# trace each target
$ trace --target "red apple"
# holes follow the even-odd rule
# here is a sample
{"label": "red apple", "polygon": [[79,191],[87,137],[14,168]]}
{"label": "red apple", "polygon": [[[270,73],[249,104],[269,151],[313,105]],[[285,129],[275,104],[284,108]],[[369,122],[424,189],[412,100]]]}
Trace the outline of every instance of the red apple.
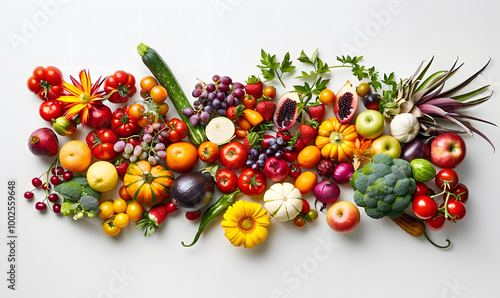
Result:
{"label": "red apple", "polygon": [[359,225],[360,221],[360,213],[358,208],[352,203],[345,201],[338,201],[331,205],[327,212],[327,216],[326,217],[328,225],[334,230],[341,233],[348,233],[354,230]]}
{"label": "red apple", "polygon": [[431,162],[435,165],[442,168],[454,168],[464,160],[466,153],[466,145],[464,141],[458,134],[454,133],[445,133],[438,136],[432,141],[431,146],[431,155],[430,153]]}

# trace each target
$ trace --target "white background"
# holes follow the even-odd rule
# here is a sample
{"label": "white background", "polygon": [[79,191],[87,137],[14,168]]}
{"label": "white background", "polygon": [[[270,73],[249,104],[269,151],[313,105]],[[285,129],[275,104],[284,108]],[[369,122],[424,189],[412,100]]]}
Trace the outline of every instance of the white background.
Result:
{"label": "white background", "polygon": [[[0,218],[0,235],[6,240],[6,182],[12,178],[18,181],[17,220],[17,291],[7,290],[7,247],[2,240],[0,251],[0,292],[2,297],[117,297],[164,296],[207,297],[295,297],[306,296],[351,297],[491,297],[497,295],[500,240],[498,234],[498,175],[499,156],[481,137],[465,137],[469,152],[464,162],[457,168],[461,181],[469,187],[471,194],[466,217],[462,222],[447,225],[442,232],[430,232],[430,237],[440,244],[448,237],[454,243],[449,250],[438,250],[422,238],[414,238],[406,234],[388,219],[374,220],[367,217],[362,209],[362,222],[356,231],[347,235],[336,234],[326,225],[324,213],[317,221],[301,230],[288,223],[272,222],[267,240],[254,249],[234,248],[225,237],[219,221],[208,228],[194,247],[184,249],[179,242],[192,240],[199,222],[188,222],[181,213],[168,217],[156,235],[145,239],[139,229],[128,227],[113,239],[102,233],[99,219],[74,221],[50,212],[40,213],[34,209],[34,202],[25,201],[21,194],[30,188],[30,179],[43,173],[50,162],[34,157],[27,149],[28,135],[37,128],[48,126],[38,115],[39,99],[27,90],[26,81],[35,66],[55,65],[61,69],[66,80],[83,68],[90,69],[94,80],[120,69],[133,73],[138,81],[149,73],[135,50],[141,41],[156,49],[170,65],[184,89],[190,94],[197,77],[208,81],[213,74],[229,75],[242,82],[250,75],[257,74],[261,47],[281,58],[288,51],[295,60],[303,48],[309,55],[317,47],[324,62],[334,65],[336,56],[345,54],[364,55],[364,65],[375,66],[382,73],[395,72],[401,79],[410,76],[421,61],[435,56],[434,70],[449,68],[457,57],[465,64],[453,79],[458,82],[482,67],[491,56],[492,63],[471,88],[490,83],[492,89],[500,88],[500,43],[497,35],[499,8],[495,1],[403,1],[255,1],[233,0],[191,1],[8,1],[1,3],[0,83],[2,88],[2,111],[0,136],[2,155]],[[488,103],[470,110],[470,114],[497,122],[500,104],[496,93]],[[336,92],[348,79],[357,84],[357,80],[347,71],[333,70],[329,87]],[[488,135],[496,146],[500,147],[499,128],[480,123],[476,126]],[[352,202],[352,190],[343,185],[341,199]],[[289,88],[296,82],[291,75],[286,81]],[[115,193],[107,193],[105,198],[117,198]],[[287,91],[275,82],[279,93]],[[173,107],[168,116],[176,116]],[[70,139],[61,136],[61,143]],[[75,136],[83,138],[84,132]]]}

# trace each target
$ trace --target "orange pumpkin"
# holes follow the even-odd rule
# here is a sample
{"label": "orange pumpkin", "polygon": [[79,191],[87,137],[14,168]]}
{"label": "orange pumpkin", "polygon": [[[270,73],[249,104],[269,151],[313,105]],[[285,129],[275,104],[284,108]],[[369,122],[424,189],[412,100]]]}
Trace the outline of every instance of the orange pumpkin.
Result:
{"label": "orange pumpkin", "polygon": [[321,155],[325,158],[330,159],[334,161],[341,162],[353,157],[354,153],[355,142],[358,137],[355,125],[351,125],[347,123],[341,123],[334,117],[322,122],[318,129],[318,134],[315,140],[315,144],[321,151]]}
{"label": "orange pumpkin", "polygon": [[124,184],[128,194],[139,203],[153,206],[164,201],[169,195],[169,190],[174,178],[173,174],[163,165],[157,165],[152,167],[148,161],[142,160],[130,164],[127,169],[127,172],[124,177]]}

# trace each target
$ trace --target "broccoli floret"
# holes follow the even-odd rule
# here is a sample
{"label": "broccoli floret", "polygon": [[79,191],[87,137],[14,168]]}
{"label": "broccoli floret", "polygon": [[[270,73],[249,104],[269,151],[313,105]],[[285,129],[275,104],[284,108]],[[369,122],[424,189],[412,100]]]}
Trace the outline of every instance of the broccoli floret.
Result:
{"label": "broccoli floret", "polygon": [[82,195],[83,196],[90,196],[95,198],[98,199],[101,197],[101,193],[95,190],[89,186],[86,186],[84,191]]}
{"label": "broccoli floret", "polygon": [[79,175],[77,176],[73,176],[70,180],[70,181],[74,181],[79,183],[81,185],[85,187],[89,185],[87,180],[86,176]]}
{"label": "broccoli floret", "polygon": [[82,195],[83,190],[84,192],[84,187],[79,183],[75,181],[68,181],[55,186],[55,191],[56,191],[62,195],[64,199],[70,200],[75,202],[79,202],[78,201]]}
{"label": "broccoli floret", "polygon": [[99,207],[99,204],[98,199],[92,196],[82,196],[80,200],[80,203],[82,211],[86,213],[88,217],[93,218],[97,217],[101,211]]}
{"label": "broccoli floret", "polygon": [[373,218],[380,218],[386,216],[393,218],[400,217],[411,202],[411,194],[416,190],[415,181],[411,176],[411,167],[409,163],[401,159],[394,159],[384,154],[376,154],[371,162],[353,174],[350,182],[355,192],[353,197],[356,204],[360,207],[364,207],[367,215]]}
{"label": "broccoli floret", "polygon": [[61,213],[67,217],[69,218],[73,212],[74,213],[76,211],[80,203],[67,200],[61,205]]}

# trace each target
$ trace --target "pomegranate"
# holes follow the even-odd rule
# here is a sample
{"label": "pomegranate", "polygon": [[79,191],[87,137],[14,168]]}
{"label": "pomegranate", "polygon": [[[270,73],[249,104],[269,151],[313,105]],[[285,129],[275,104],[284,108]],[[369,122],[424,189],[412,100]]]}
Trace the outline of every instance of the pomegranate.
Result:
{"label": "pomegranate", "polygon": [[336,99],[333,106],[334,112],[337,119],[342,123],[346,123],[350,121],[354,116],[357,108],[358,100],[357,93],[348,80],[345,85],[340,89],[336,96]]}
{"label": "pomegranate", "polygon": [[287,92],[277,101],[276,108],[274,113],[273,120],[275,125],[279,131],[283,131],[288,129],[292,127],[296,122],[298,114],[297,104],[301,101],[297,92]]}

